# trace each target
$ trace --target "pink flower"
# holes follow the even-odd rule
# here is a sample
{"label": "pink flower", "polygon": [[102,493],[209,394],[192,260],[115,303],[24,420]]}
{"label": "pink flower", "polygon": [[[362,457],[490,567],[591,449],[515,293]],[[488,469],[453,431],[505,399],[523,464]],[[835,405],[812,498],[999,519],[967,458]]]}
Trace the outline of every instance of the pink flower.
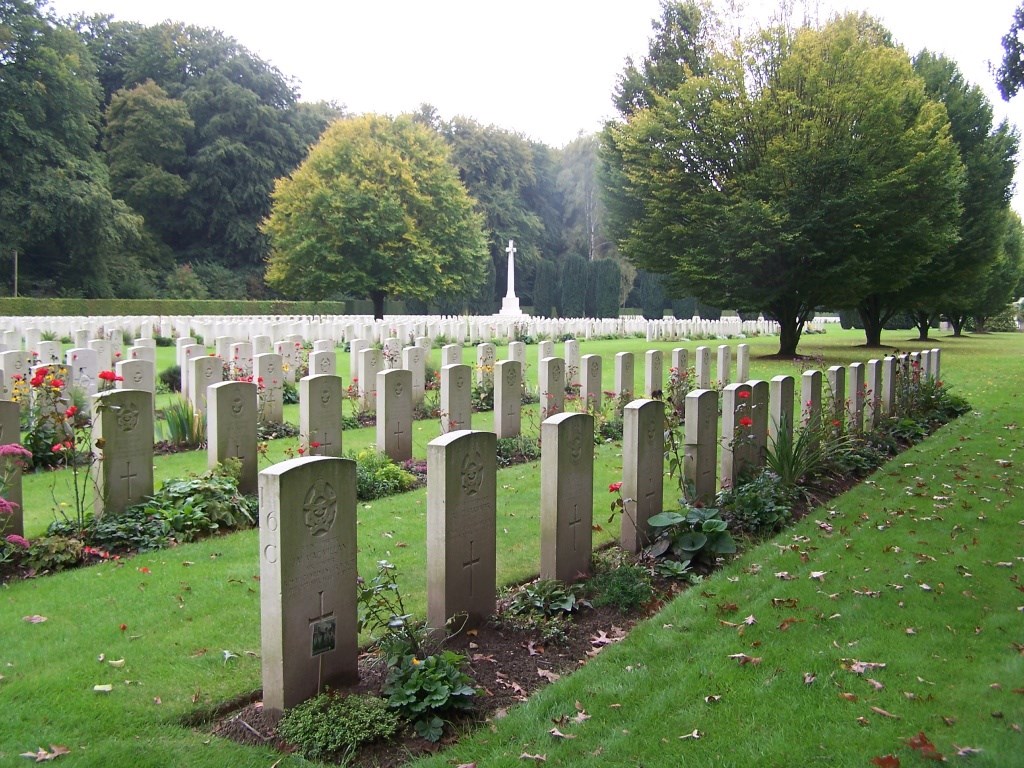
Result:
{"label": "pink flower", "polygon": [[14,514],[18,505],[0,496],[0,516],[10,516]]}
{"label": "pink flower", "polygon": [[608,488],[610,493],[616,493],[620,491],[622,484],[621,480],[620,482],[615,482],[610,484]]}
{"label": "pink flower", "polygon": [[29,549],[30,545],[28,540],[21,536],[16,534],[11,534],[6,537],[6,541],[11,544],[25,549]]}
{"label": "pink flower", "polygon": [[19,458],[32,459],[32,453],[20,445],[12,443],[13,444],[0,444],[0,457],[10,456]]}

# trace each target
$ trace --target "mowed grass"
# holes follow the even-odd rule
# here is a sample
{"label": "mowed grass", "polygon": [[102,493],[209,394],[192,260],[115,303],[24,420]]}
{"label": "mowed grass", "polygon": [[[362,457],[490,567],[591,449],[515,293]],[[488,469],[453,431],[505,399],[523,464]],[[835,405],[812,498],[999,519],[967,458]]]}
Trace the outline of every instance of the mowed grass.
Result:
{"label": "mowed grass", "polygon": [[[555,765],[790,765],[801,761],[827,765],[869,765],[872,757],[894,752],[908,765],[923,764],[902,742],[922,729],[947,756],[955,746],[980,748],[975,765],[1016,765],[1024,747],[1021,687],[1024,595],[1018,589],[1024,531],[1016,472],[996,459],[1018,463],[1021,376],[1024,372],[1024,337],[995,335],[956,340],[941,336],[929,345],[943,348],[943,375],[976,409],[772,543],[745,553],[725,570],[688,592],[585,667],[429,764],[521,765],[520,754],[544,755]],[[259,594],[256,532],[249,531],[107,565],[8,586],[0,593],[1,675],[0,761],[18,763],[17,754],[51,744],[67,745],[75,765],[299,766],[303,761],[262,749],[244,748],[179,725],[182,718],[259,688]],[[397,562],[404,591],[419,614],[425,609],[424,491],[359,506],[360,570],[366,574],[381,556]],[[537,569],[539,473],[535,464],[503,470],[498,485],[499,580],[506,584],[531,576]],[[831,364],[873,357],[854,332],[808,337],[801,350]],[[601,447],[595,474],[595,516],[603,524],[607,486],[622,469],[619,446]],[[583,343],[583,352],[603,354],[607,389],[614,351],[718,344],[710,342],[652,344],[632,340]],[[761,378],[802,368],[761,358],[776,351],[776,339],[753,339],[752,375]],[[591,719],[559,728],[575,738],[558,741],[548,733],[554,718],[575,713],[578,700]],[[203,455],[160,457],[169,475],[206,466]],[[860,675],[842,669],[843,658],[887,664]],[[886,334],[886,343],[914,350],[905,333]],[[741,666],[731,653],[762,659]],[[29,526],[43,527],[47,517],[31,514]],[[94,684],[113,684],[112,693],[95,693]],[[346,448],[354,444],[361,432],[345,433]],[[43,624],[24,622],[32,614],[48,618]],[[796,577],[785,582],[774,575],[783,570]],[[697,729],[702,738],[679,739]],[[615,536],[614,525],[597,539]]]}

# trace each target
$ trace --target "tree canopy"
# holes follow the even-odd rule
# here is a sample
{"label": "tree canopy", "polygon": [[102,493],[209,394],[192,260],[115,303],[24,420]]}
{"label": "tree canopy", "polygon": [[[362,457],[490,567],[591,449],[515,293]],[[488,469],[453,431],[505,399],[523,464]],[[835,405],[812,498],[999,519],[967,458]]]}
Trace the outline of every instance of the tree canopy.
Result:
{"label": "tree canopy", "polygon": [[275,183],[272,211],[262,226],[272,243],[266,281],[283,295],[318,300],[340,294],[371,297],[376,318],[383,317],[385,296],[410,297],[425,300],[478,285],[488,253],[481,219],[449,158],[448,148],[436,132],[407,116],[366,115],[334,122],[295,173]]}
{"label": "tree canopy", "polygon": [[[853,306],[870,294],[907,285],[914,270],[956,239],[962,169],[943,106],[928,98],[904,51],[892,45],[887,32],[867,16],[847,15],[820,29],[772,29],[759,32],[744,48],[717,46],[712,21],[697,4],[668,3],[648,58],[681,50],[685,55],[677,68],[644,64],[642,71],[674,72],[675,79],[653,79],[642,104],[630,99],[620,121],[609,122],[602,135],[602,162],[609,216],[623,253],[639,267],[664,274],[671,293],[738,309],[761,310],[781,324],[780,355],[794,355],[805,323],[819,306]],[[664,29],[688,38],[671,45],[662,40]],[[632,64],[623,76],[620,92],[636,78]],[[676,17],[688,19],[687,24],[669,24]]]}

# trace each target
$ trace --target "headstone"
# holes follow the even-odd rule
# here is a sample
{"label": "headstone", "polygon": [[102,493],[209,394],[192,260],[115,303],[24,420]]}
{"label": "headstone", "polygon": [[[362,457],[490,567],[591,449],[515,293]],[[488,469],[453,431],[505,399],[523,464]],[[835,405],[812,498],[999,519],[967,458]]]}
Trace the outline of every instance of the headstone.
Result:
{"label": "headstone", "polygon": [[239,481],[239,491],[244,494],[256,493],[257,487],[258,456],[257,449],[257,384],[249,382],[222,382],[209,386],[207,391],[208,403],[207,421],[208,437],[208,467],[213,468],[230,458],[238,458],[241,462],[241,473]]}
{"label": "headstone", "polygon": [[854,362],[849,365],[849,396],[847,406],[847,417],[850,430],[858,433],[863,431],[864,425],[865,383],[865,374],[864,363]]}
{"label": "headstone", "polygon": [[306,448],[308,456],[342,457],[342,428],[343,386],[341,377],[331,374],[316,374],[304,377],[299,381],[300,443]]}
{"label": "headstone", "polygon": [[87,347],[97,353],[97,363],[101,370],[112,370],[114,365],[112,345],[105,339],[93,339],[88,342]]}
{"label": "headstone", "polygon": [[590,571],[592,540],[594,454],[594,417],[585,413],[561,413],[544,420],[541,426],[541,491],[540,506],[541,528],[541,579],[555,579],[567,583],[586,577]]}
{"label": "headstone", "polygon": [[0,395],[4,399],[11,399],[15,388],[15,376],[19,376],[26,381],[30,378],[29,363],[28,355],[24,352],[19,350],[0,351],[0,370],[5,374],[0,384]]}
{"label": "headstone", "polygon": [[574,339],[567,339],[564,343],[564,348],[563,352],[566,369],[566,381],[567,385],[576,386],[580,386],[582,381],[580,343]]}
{"label": "headstone", "polygon": [[809,446],[814,447],[819,443],[818,437],[822,428],[822,373],[817,370],[808,370],[801,375],[801,419],[802,427],[805,431],[809,430],[808,435]]}
{"label": "headstone", "polygon": [[723,391],[721,429],[721,481],[724,488],[735,488],[740,478],[753,465],[752,444],[751,387],[746,383],[726,384]]}
{"label": "headstone", "polygon": [[713,504],[717,491],[718,405],[718,392],[711,389],[697,389],[687,394],[685,400],[684,445],[684,476],[687,482],[693,486],[695,495],[694,501],[709,506]]}
{"label": "headstone", "polygon": [[663,503],[664,431],[664,404],[658,400],[633,400],[625,407],[623,415],[623,478],[620,490],[623,498],[628,500],[623,511],[620,534],[620,546],[630,552],[637,553],[650,542],[650,529],[646,520],[662,511]]}
{"label": "headstone", "polygon": [[679,347],[671,350],[671,367],[677,374],[677,376],[682,377],[688,373],[688,349]]}
{"label": "headstone", "polygon": [[394,337],[390,337],[384,340],[382,347],[382,360],[384,365],[384,369],[394,369],[401,367],[401,355],[402,343],[401,339]]}
{"label": "headstone", "polygon": [[317,339],[313,341],[312,352],[334,351],[335,346],[333,340],[329,339]]}
{"label": "headstone", "polygon": [[724,388],[727,385],[731,383],[731,376],[730,372],[731,366],[731,348],[727,345],[720,345],[717,349],[717,373],[719,385]]}
{"label": "headstone", "polygon": [[648,350],[645,354],[644,389],[644,394],[646,398],[662,399],[663,393],[663,353],[659,350]]}
{"label": "headstone", "polygon": [[881,409],[882,387],[882,363],[877,359],[872,359],[867,362],[866,371],[867,419],[867,426],[874,430],[880,425],[882,414]]}
{"label": "headstone", "polygon": [[433,346],[432,339],[428,336],[418,336],[415,340],[415,345],[424,351],[425,353],[429,353]]}
{"label": "headstone", "polygon": [[410,371],[403,369],[393,369],[377,373],[377,398],[376,441],[377,451],[385,454],[398,463],[412,458],[412,379]]}
{"label": "headstone", "polygon": [[707,389],[711,388],[711,352],[709,347],[701,346],[695,350],[695,371],[696,385],[698,389]]}
{"label": "headstone", "polygon": [[493,387],[494,381],[494,368],[496,357],[496,349],[494,344],[487,342],[476,345],[476,381],[478,386],[485,387]]}
{"label": "headstone", "polygon": [[749,359],[750,349],[748,344],[738,344],[736,352],[736,375],[737,381],[747,381],[749,378]]}
{"label": "headstone", "polygon": [[440,417],[442,434],[446,434],[457,431],[471,429],[472,413],[472,396],[471,371],[468,365],[457,364],[443,366],[441,370],[440,403]]}
{"label": "headstone", "polygon": [[618,352],[615,357],[614,378],[614,389],[617,400],[623,402],[632,399],[635,390],[634,363],[633,352]]}
{"label": "headstone", "polygon": [[45,365],[61,365],[63,360],[62,345],[57,341],[41,341],[36,345],[37,357],[39,363]]}
{"label": "headstone", "polygon": [[224,370],[223,362],[220,357],[206,355],[191,358],[188,371],[189,391],[188,397],[196,413],[207,414],[208,390],[210,385],[223,382]]}
{"label": "headstone", "polygon": [[75,347],[80,348],[87,348],[91,334],[88,329],[76,329],[73,333],[73,342]]}
{"label": "headstone", "polygon": [[538,363],[546,357],[554,357],[554,343],[549,340],[543,340],[538,343]]}
{"label": "headstone", "polygon": [[541,359],[538,374],[538,386],[540,401],[541,418],[545,419],[553,415],[564,411],[565,389],[565,362],[560,358],[548,357]]}
{"label": "headstone", "polygon": [[122,379],[116,382],[116,388],[142,390],[155,395],[155,367],[152,363],[142,360],[128,360],[119,362],[115,365],[116,375]]}
{"label": "headstone", "polygon": [[459,626],[470,628],[481,623],[494,613],[496,605],[496,438],[493,433],[458,429],[428,443],[427,537],[428,625],[436,629],[443,629],[450,619],[456,619]]}
{"label": "headstone", "polygon": [[257,383],[259,404],[258,409],[258,423],[278,424],[283,422],[283,398],[284,376],[282,368],[284,364],[281,356],[274,352],[254,357],[254,363],[253,380]]}
{"label": "headstone", "polygon": [[412,378],[412,397],[414,407],[423,402],[425,393],[425,378],[426,374],[425,359],[426,353],[419,345],[405,347],[402,351],[402,367],[410,371]]}
{"label": "headstone", "polygon": [[494,395],[494,422],[496,437],[501,438],[517,437],[521,431],[522,389],[521,384],[521,363],[513,360],[507,360],[496,363]]}
{"label": "headstone", "polygon": [[831,394],[831,409],[828,416],[834,429],[841,432],[844,428],[846,407],[845,372],[844,366],[830,366],[826,372],[826,378]]}
{"label": "headstone", "polygon": [[271,353],[273,350],[273,343],[271,338],[269,335],[259,334],[251,337],[253,355]]}
{"label": "headstone", "polygon": [[260,516],[260,584],[261,654],[264,714],[273,723],[287,710],[320,693],[325,686],[351,683],[357,679],[357,611],[356,468],[354,460],[329,457],[306,457],[283,462],[259,473]]}
{"label": "headstone", "polygon": [[92,466],[95,488],[94,515],[98,518],[104,515],[118,515],[130,506],[140,503],[153,494],[154,405],[152,392],[125,389],[104,392],[94,396],[92,444],[99,446],[99,456]]}
{"label": "headstone", "polygon": [[254,356],[251,342],[235,342],[230,347],[230,361],[234,379],[244,379],[250,376],[254,375]]}
{"label": "headstone", "polygon": [[100,370],[96,353],[95,351],[87,348],[75,348],[66,351],[66,361],[72,386],[82,391],[86,396],[86,403],[91,402],[89,398],[98,391]]}
{"label": "headstone", "polygon": [[441,356],[442,366],[447,365],[457,365],[462,364],[462,346],[459,344],[447,344],[442,347],[441,352]]}
{"label": "headstone", "polygon": [[[14,457],[0,457],[0,475],[7,473],[5,486],[2,490],[2,496],[14,507],[11,516],[0,516],[0,537],[11,535],[24,535],[22,481],[22,462]],[[19,446],[21,442],[20,423],[20,405],[16,402],[0,399],[0,445],[14,444]]]}
{"label": "headstone", "polygon": [[896,384],[897,376],[897,359],[893,356],[885,356],[882,361],[882,388],[881,405],[882,413],[887,416],[891,416],[895,414],[897,388]]}
{"label": "headstone", "polygon": [[933,348],[931,351],[931,367],[932,365],[931,373],[933,378],[937,381],[941,381],[941,348]]}
{"label": "headstone", "polygon": [[524,383],[526,372],[526,346],[524,342],[517,341],[513,341],[508,343],[508,359],[515,361],[520,363],[520,370]]}
{"label": "headstone", "polygon": [[217,356],[222,358],[222,359],[230,361],[230,347],[235,341],[233,337],[229,336],[219,336],[215,338],[214,347]]}
{"label": "headstone", "polygon": [[349,381],[356,385],[356,389],[359,390],[360,372],[360,355],[362,351],[369,348],[368,342],[362,339],[354,339],[350,341],[349,377]]}
{"label": "headstone", "polygon": [[336,353],[332,350],[326,351],[315,351],[310,354],[309,361],[309,375],[336,375],[337,369],[337,362]]}
{"label": "headstone", "polygon": [[377,382],[377,373],[383,370],[383,357],[381,351],[373,348],[360,351],[359,372],[359,389],[362,407],[366,410],[372,412],[376,407],[377,394],[376,390]]}
{"label": "headstone", "polygon": [[127,354],[127,359],[136,359],[147,360],[155,364],[156,360],[156,351],[155,347],[147,346],[141,346],[137,345],[129,348]]}
{"label": "headstone", "polygon": [[602,359],[600,355],[590,354],[581,357],[581,376],[580,395],[586,406],[587,410],[597,413],[601,412],[603,391],[602,386]]}
{"label": "headstone", "polygon": [[784,433],[787,440],[791,441],[793,437],[795,420],[794,415],[795,382],[792,376],[780,375],[772,378],[770,382],[769,403],[769,421],[768,428],[770,445],[777,445],[780,441],[780,436]]}
{"label": "headstone", "polygon": [[750,453],[753,464],[760,467],[765,465],[768,442],[769,415],[769,403],[770,387],[768,382],[761,380],[752,380],[747,382],[750,387],[751,394],[750,401],[750,417],[753,422],[750,429]]}

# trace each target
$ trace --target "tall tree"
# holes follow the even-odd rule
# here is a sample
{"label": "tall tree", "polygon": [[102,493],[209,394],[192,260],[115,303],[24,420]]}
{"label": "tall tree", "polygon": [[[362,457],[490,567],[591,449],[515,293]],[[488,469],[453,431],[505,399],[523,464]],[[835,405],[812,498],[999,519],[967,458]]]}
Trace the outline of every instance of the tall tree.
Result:
{"label": "tall tree", "polygon": [[1001,64],[996,73],[997,86],[1004,100],[1008,100],[1014,96],[1024,84],[1024,41],[1022,37],[1024,33],[1024,2],[1015,10],[1009,31],[1001,40],[1004,54]]}
{"label": "tall tree", "polygon": [[[661,84],[651,105],[623,115],[624,119],[605,126],[602,151],[608,204],[621,249],[638,266],[665,274],[673,295],[693,295],[717,305],[760,310],[781,324],[779,355],[794,356],[805,323],[819,306],[853,306],[883,286],[904,284],[912,270],[954,239],[962,172],[943,107],[928,98],[905,53],[890,44],[888,33],[866,16],[846,16],[821,29],[763,30],[747,49],[751,56],[697,44],[715,37],[702,24],[686,29],[693,39],[678,48],[693,52],[699,66],[681,67],[682,77],[669,91]],[[691,2],[689,17],[701,11]]]}
{"label": "tall tree", "polygon": [[340,294],[368,296],[373,302],[375,318],[383,318],[385,296],[429,299],[443,293],[460,291],[478,284],[487,254],[481,219],[450,161],[447,147],[437,135],[408,116],[394,118],[370,115],[334,122],[293,175],[279,180],[274,187],[272,212],[262,227],[270,238],[272,250],[267,271],[267,283],[285,295],[317,300]]}
{"label": "tall tree", "polygon": [[23,0],[0,0],[0,240],[5,248],[16,248],[23,256],[20,288],[26,292],[61,292],[67,295],[115,296],[120,291],[110,272],[120,248],[139,239],[141,220],[112,196],[106,167],[96,150],[100,117],[100,91],[92,61],[76,34],[42,13],[42,3]]}

